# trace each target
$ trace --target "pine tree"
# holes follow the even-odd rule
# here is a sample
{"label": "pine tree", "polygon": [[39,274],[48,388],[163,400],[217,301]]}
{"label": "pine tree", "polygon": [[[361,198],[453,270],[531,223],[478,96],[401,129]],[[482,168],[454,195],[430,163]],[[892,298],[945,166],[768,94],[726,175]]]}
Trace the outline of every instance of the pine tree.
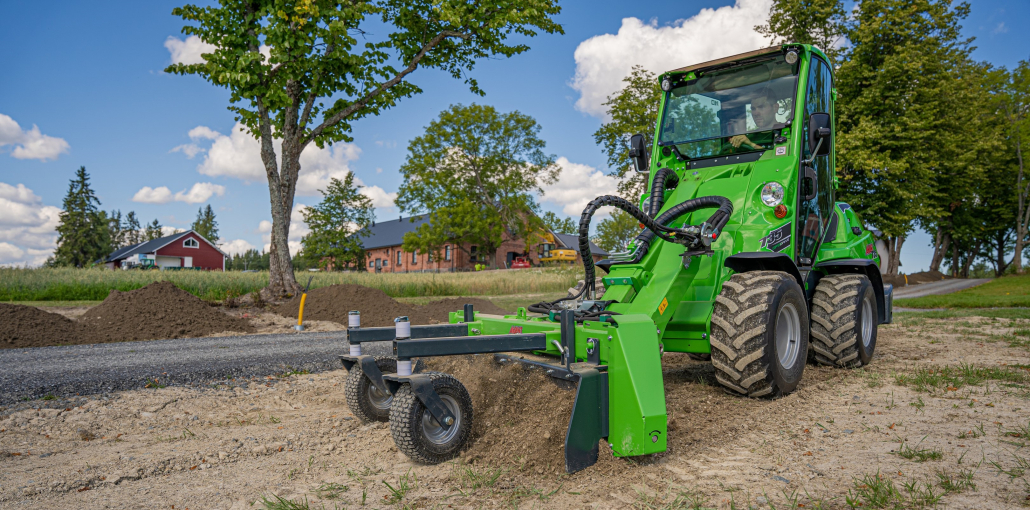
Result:
{"label": "pine tree", "polygon": [[87,267],[109,255],[108,230],[106,215],[99,210],[100,202],[89,185],[89,175],[83,165],[76,172],[76,176],[70,183],[68,192],[63,202],[63,210],[60,216],[60,222],[56,229],[59,235],[54,256],[54,266]]}
{"label": "pine tree", "polygon": [[143,235],[139,221],[133,210],[131,211],[125,216],[125,237],[124,239],[126,247],[140,243],[143,239]]}
{"label": "pine tree", "polygon": [[205,208],[198,209],[198,214],[196,219],[191,226],[191,229],[198,233],[210,242],[215,243],[219,240],[218,227],[212,207],[208,204]]}
{"label": "pine tree", "polygon": [[113,251],[125,246],[125,240],[126,232],[122,217],[120,210],[113,210],[107,215],[108,233],[110,247]]}
{"label": "pine tree", "polygon": [[152,223],[148,224],[145,230],[146,241],[150,241],[162,237],[162,228],[160,224],[157,219],[154,219]]}

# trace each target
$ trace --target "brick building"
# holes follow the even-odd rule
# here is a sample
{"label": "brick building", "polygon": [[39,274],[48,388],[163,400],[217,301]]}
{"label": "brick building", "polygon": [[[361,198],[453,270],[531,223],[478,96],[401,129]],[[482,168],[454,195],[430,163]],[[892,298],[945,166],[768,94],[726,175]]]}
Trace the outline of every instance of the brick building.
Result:
{"label": "brick building", "polygon": [[[403,237],[405,233],[414,231],[429,220],[429,215],[425,214],[396,220],[375,223],[368,228],[368,234],[361,238],[367,254],[367,270],[371,272],[445,272],[474,270],[476,263],[483,263],[484,259],[477,246],[466,244],[463,249],[453,244],[447,244],[441,251],[439,258],[434,258],[430,254],[406,252],[402,249]],[[540,264],[537,245],[530,245],[528,251],[525,240],[508,239],[493,253],[491,258],[498,268],[508,268],[515,257],[527,256],[534,266]],[[555,234],[556,241],[564,246],[578,251],[578,236]],[[608,253],[591,243],[591,251],[595,262],[606,257]]]}

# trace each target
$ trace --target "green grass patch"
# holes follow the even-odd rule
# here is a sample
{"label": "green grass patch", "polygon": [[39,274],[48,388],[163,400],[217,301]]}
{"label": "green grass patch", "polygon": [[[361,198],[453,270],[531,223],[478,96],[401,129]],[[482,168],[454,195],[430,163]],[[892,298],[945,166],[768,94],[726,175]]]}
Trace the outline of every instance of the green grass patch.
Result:
{"label": "green grass patch", "polygon": [[1026,319],[1030,320],[1030,308],[985,308],[981,309],[972,308],[968,309],[957,309],[911,312],[896,312],[894,315],[894,322],[905,325],[914,325],[924,319],[945,319],[967,317],[1001,318],[1010,319]]}
{"label": "green grass patch", "polygon": [[941,449],[937,448],[930,449],[922,448],[914,448],[903,442],[895,453],[903,458],[917,462],[924,462],[930,460],[941,460],[943,457],[943,453]]}
{"label": "green grass patch", "polygon": [[950,294],[927,296],[917,298],[899,299],[894,300],[894,306],[916,308],[957,308],[1030,307],[1030,274],[1026,275],[1010,276],[999,278],[979,286]]}
{"label": "green grass patch", "polygon": [[899,385],[911,387],[917,391],[932,392],[940,390],[947,391],[956,391],[966,385],[978,386],[989,380],[994,380],[1021,384],[1026,382],[1030,379],[1025,371],[1018,371],[1007,368],[987,367],[978,367],[966,364],[957,367],[947,366],[918,367],[907,373],[900,373],[895,375],[895,382]]}
{"label": "green grass patch", "polygon": [[874,475],[865,475],[862,479],[854,479],[853,486],[845,497],[845,502],[851,509],[866,508],[898,510],[914,508],[932,508],[938,506],[945,491],[938,491],[930,481],[915,481],[903,482],[900,487],[887,477],[878,473]]}
{"label": "green grass patch", "polygon": [[[157,281],[170,281],[180,288],[205,300],[218,301],[251,293],[267,286],[269,278],[268,272],[245,273],[241,272],[171,271],[114,271],[105,269],[45,268],[0,268],[0,302],[44,301],[48,302],[103,301],[111,290],[131,291]],[[582,277],[581,268],[575,267],[452,273],[402,273],[324,272],[297,274],[299,282],[313,275],[311,286],[315,288],[338,284],[356,284],[379,289],[392,297],[455,296],[515,296],[529,294],[563,294]]]}

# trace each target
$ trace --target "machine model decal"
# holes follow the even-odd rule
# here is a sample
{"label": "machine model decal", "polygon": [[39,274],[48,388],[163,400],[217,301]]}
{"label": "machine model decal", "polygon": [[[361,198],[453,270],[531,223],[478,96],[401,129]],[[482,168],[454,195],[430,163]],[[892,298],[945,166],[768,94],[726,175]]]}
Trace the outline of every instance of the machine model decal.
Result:
{"label": "machine model decal", "polygon": [[509,331],[509,334],[521,334],[522,332],[522,327],[520,326],[512,326]]}
{"label": "machine model decal", "polygon": [[774,252],[778,252],[790,245],[791,237],[791,223],[788,223],[774,230],[764,237],[760,239],[760,247]]}
{"label": "machine model decal", "polygon": [[663,299],[658,308],[660,315],[663,315],[668,305],[668,303],[667,298],[663,298]]}

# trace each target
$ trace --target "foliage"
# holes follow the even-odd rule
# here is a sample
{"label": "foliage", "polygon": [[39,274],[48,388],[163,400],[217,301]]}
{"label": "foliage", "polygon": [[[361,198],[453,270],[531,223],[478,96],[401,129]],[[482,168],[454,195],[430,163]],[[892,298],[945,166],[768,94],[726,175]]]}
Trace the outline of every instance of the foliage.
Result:
{"label": "foliage", "polygon": [[191,229],[212,243],[216,243],[220,240],[219,236],[218,225],[212,208],[209,203],[206,208],[198,209],[198,213],[197,217],[191,226]]}
{"label": "foliage", "polygon": [[99,210],[100,203],[90,186],[89,175],[83,165],[76,172],[75,178],[70,181],[68,192],[63,202],[63,210],[60,214],[60,222],[56,229],[58,233],[57,248],[54,254],[53,266],[88,267],[97,261],[106,258],[111,252],[109,228],[106,214]]}
{"label": "foliage", "polygon": [[592,240],[599,247],[611,253],[625,250],[627,246],[641,231],[638,221],[628,214],[620,210],[615,210],[611,217],[605,219],[600,222],[597,227],[597,234]]}
{"label": "foliage", "polygon": [[[198,75],[230,92],[230,108],[252,136],[260,140],[262,160],[268,179],[272,210],[271,277],[269,291],[274,294],[294,292],[298,287],[291,268],[287,239],[302,151],[312,143],[322,148],[340,140],[350,141],[354,121],[376,115],[423,90],[407,79],[419,66],[442,71],[456,78],[463,78],[473,92],[482,93],[474,79],[466,75],[481,58],[511,57],[529,49],[523,41],[539,32],[560,33],[563,28],[551,19],[561,11],[554,0],[488,0],[474,3],[457,0],[415,3],[399,0],[376,0],[344,4],[328,0],[223,0],[218,6],[203,7],[188,4],[172,11],[189,23],[182,31],[216,47],[200,64],[171,64],[166,72]],[[282,140],[277,156],[275,139]]]}
{"label": "foliage", "polygon": [[226,271],[232,271],[257,270],[269,270],[269,254],[265,252],[254,249],[250,249],[241,254],[239,253],[232,255],[226,262]]}
{"label": "foliage", "polygon": [[302,239],[303,249],[306,259],[317,260],[320,267],[325,267],[331,263],[338,268],[352,266],[360,268],[364,266],[365,252],[362,245],[360,232],[373,222],[375,218],[371,199],[361,194],[353,173],[349,172],[342,181],[334,177],[327,188],[321,191],[323,199],[319,204],[305,209],[303,213],[305,222],[312,231]]}
{"label": "foliage", "polygon": [[157,219],[154,219],[151,223],[146,226],[145,231],[145,241],[150,241],[162,237],[162,227]]}
{"label": "foliage", "polygon": [[551,211],[547,211],[540,217],[546,229],[552,232],[563,234],[574,235],[578,234],[578,226],[569,216],[561,217]]}
{"label": "foliage", "polygon": [[644,136],[645,146],[649,147],[653,144],[658,116],[658,108],[662,93],[656,75],[640,66],[634,66],[630,75],[624,78],[625,87],[613,96],[608,96],[605,105],[609,119],[594,134],[595,143],[602,146],[604,152],[607,157],[611,175],[619,178],[618,193],[634,203],[644,192],[647,180],[646,174],[637,173],[634,168],[628,155],[630,137],[637,133]]}
{"label": "foliage", "polygon": [[144,234],[138,219],[134,211],[129,211],[125,217],[125,236],[124,238],[125,246],[135,245],[143,241],[143,236]]}
{"label": "foliage", "polygon": [[1023,60],[1010,72],[1003,69],[994,73],[993,78],[994,92],[992,96],[997,113],[1004,121],[1004,130],[1010,151],[1014,156],[1012,164],[1017,175],[1015,182],[1015,201],[1017,202],[1015,210],[1015,241],[1013,263],[1017,272],[1023,272],[1022,259],[1024,247],[1030,244],[1030,183],[1025,172],[1023,152],[1022,135],[1030,131],[1030,62]]}
{"label": "foliage", "polygon": [[464,250],[465,243],[478,246],[480,252],[493,253],[505,239],[526,239],[543,228],[543,224],[536,214],[538,207],[532,193],[543,193],[541,185],[555,183],[560,170],[553,155],[544,154],[545,142],[538,137],[540,127],[533,118],[519,112],[499,113],[492,106],[474,105],[452,105],[427,127],[425,134],[410,141],[406,162],[400,167],[405,181],[400,186],[396,203],[404,211],[416,214],[429,212],[431,221],[404,235],[404,251],[438,254],[445,243],[454,243]]}
{"label": "foliage", "polygon": [[839,52],[838,45],[845,33],[847,16],[842,0],[774,0],[767,23],[755,27],[756,31],[771,38],[774,44],[798,43],[815,45],[835,61]]}
{"label": "foliage", "polygon": [[890,256],[887,272],[896,275],[901,245],[912,230],[916,219],[936,214],[928,198],[934,191],[933,182],[938,172],[962,159],[956,152],[967,151],[967,144],[959,142],[963,133],[956,133],[951,113],[956,107],[963,84],[958,70],[967,65],[969,41],[959,39],[959,21],[969,15],[968,3],[954,5],[948,0],[863,0],[858,5],[846,34],[852,45],[845,53],[836,79],[841,98],[838,104],[838,160],[842,199],[863,212],[864,218],[885,234]]}
{"label": "foliage", "polygon": [[[170,281],[185,290],[205,300],[221,300],[229,296],[241,296],[262,289],[269,283],[268,270],[244,273],[238,271],[152,270],[113,271],[105,269],[44,268],[34,269],[0,268],[0,302],[19,301],[97,301],[105,299],[111,290],[130,291],[157,281]],[[515,271],[500,270],[463,273],[407,273],[321,272],[313,273],[312,289],[337,284],[356,284],[382,290],[392,297],[507,295],[536,293],[563,294],[583,276],[579,268],[545,268]]]}

